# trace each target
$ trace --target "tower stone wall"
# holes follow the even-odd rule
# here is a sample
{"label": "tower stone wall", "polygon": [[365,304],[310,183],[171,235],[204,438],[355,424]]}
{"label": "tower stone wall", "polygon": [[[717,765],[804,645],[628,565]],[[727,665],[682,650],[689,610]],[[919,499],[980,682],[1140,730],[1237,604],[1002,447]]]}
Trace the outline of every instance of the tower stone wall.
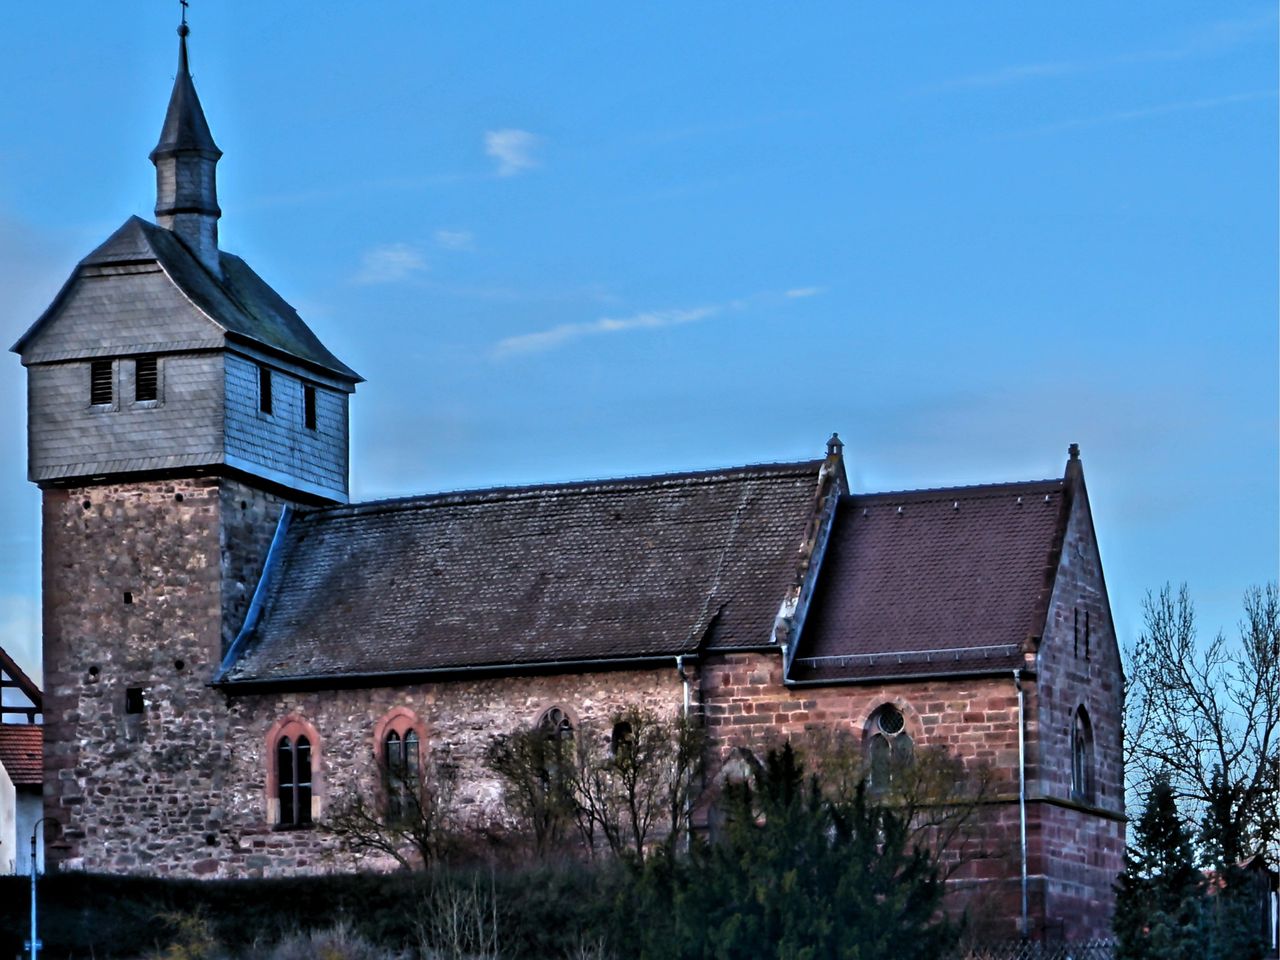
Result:
{"label": "tower stone wall", "polygon": [[49,849],[49,863],[94,870],[167,872],[166,865],[197,854],[223,826],[228,716],[224,697],[208,686],[228,640],[246,609],[283,501],[235,479],[210,478],[151,480],[51,489],[43,491],[44,660],[46,683],[45,812],[59,827]]}

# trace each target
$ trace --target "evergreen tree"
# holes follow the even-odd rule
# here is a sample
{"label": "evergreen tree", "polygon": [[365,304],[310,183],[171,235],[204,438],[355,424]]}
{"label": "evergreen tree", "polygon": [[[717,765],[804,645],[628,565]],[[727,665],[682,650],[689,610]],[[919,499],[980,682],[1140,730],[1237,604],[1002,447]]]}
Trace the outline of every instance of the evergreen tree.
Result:
{"label": "evergreen tree", "polygon": [[1213,877],[1204,906],[1203,929],[1203,955],[1214,960],[1262,960],[1265,947],[1259,921],[1260,906],[1252,879],[1241,866],[1247,850],[1242,824],[1233,814],[1239,807],[1236,788],[1215,770],[1199,836],[1205,866]]}
{"label": "evergreen tree", "polygon": [[748,783],[729,785],[724,792],[725,831],[717,843],[698,847],[673,875],[673,921],[653,924],[654,939],[642,955],[708,960],[930,960],[945,954],[958,938],[954,925],[937,917],[944,885],[927,851],[909,847],[909,826],[889,809],[870,802],[862,786],[845,802],[824,798],[818,778],[807,774],[790,744],[769,752]]}
{"label": "evergreen tree", "polygon": [[1202,960],[1206,955],[1203,943],[1203,878],[1195,866],[1191,835],[1179,816],[1173,791],[1167,777],[1155,780],[1134,830],[1134,841],[1126,853],[1126,867],[1118,882],[1113,928],[1117,939],[1115,960]]}

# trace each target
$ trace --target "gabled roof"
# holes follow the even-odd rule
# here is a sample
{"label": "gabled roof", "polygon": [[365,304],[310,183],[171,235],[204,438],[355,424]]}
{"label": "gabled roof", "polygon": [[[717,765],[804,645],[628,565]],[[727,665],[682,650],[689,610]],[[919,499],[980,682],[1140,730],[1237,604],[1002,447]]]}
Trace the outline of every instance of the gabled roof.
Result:
{"label": "gabled roof", "polygon": [[34,724],[0,724],[0,766],[4,767],[15,786],[39,786],[42,782],[42,727]]}
{"label": "gabled roof", "polygon": [[218,682],[271,684],[483,669],[532,668],[548,664],[628,662],[693,654],[703,647],[770,646],[780,605],[797,584],[802,549],[817,501],[824,460],[803,463],[755,466],[689,474],[447,494],[297,513],[278,541],[260,589],[262,618],[238,639]]}
{"label": "gabled roof", "polygon": [[[239,258],[224,252],[219,254],[223,275],[220,279],[209,272],[174,233],[135,216],[128,219],[113,235],[80,263],[51,305],[11,349],[27,358],[27,348],[47,322],[59,314],[64,299],[82,271],[88,268],[108,268],[144,262],[157,262],[169,278],[230,341],[255,345],[293,358],[353,383],[363,379],[326,349],[293,308]],[[101,307],[105,310],[132,308],[130,303],[113,304],[108,296]]]}
{"label": "gabled roof", "polygon": [[1010,670],[1019,665],[1042,629],[1067,519],[1066,481],[1052,480],[842,497],[789,679],[793,681],[851,680]]}
{"label": "gabled roof", "polygon": [[[15,715],[24,714],[33,720],[34,714],[42,713],[42,693],[39,688],[4,649],[0,647],[0,720],[5,715]],[[27,700],[30,706],[9,704],[4,703],[3,691],[7,688],[17,690],[23,698]]]}

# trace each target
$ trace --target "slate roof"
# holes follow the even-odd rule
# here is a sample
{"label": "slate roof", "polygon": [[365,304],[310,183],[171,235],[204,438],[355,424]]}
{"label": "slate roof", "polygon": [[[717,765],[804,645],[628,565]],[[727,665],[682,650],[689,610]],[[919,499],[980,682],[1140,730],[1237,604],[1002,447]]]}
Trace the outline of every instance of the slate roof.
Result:
{"label": "slate roof", "polygon": [[354,383],[363,379],[335,357],[320,341],[292,307],[238,257],[224,252],[219,253],[223,275],[220,279],[209,272],[174,233],[135,216],[128,219],[111,237],[84,259],[52,304],[11,349],[22,354],[46,321],[56,315],[81,268],[156,261],[175,285],[233,340],[254,344],[285,354]]}
{"label": "slate roof", "polygon": [[1022,664],[1029,637],[1041,634],[1067,517],[1066,481],[1053,480],[842,497],[789,678],[797,681],[846,680],[1009,670]]}
{"label": "slate roof", "polygon": [[16,786],[39,786],[42,782],[42,727],[34,724],[0,724],[0,763]]}
{"label": "slate roof", "polygon": [[261,586],[263,617],[238,640],[218,681],[270,683],[484,668],[529,668],[540,664],[666,658],[710,647],[769,646],[781,602],[798,583],[800,554],[817,504],[823,461],[755,466],[700,473],[509,489],[494,489],[321,509],[293,514]]}
{"label": "slate roof", "polygon": [[151,153],[152,159],[164,154],[184,151],[199,152],[216,158],[222,155],[214,142],[206,118],[195,91],[189,69],[185,24],[179,31],[180,39],[178,69],[158,144]]}

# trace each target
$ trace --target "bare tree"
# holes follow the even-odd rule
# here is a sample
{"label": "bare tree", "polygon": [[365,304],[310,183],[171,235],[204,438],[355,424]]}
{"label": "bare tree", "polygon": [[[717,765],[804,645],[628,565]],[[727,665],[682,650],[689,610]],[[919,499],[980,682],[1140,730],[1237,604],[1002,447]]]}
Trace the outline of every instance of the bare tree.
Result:
{"label": "bare tree", "polygon": [[456,805],[457,770],[448,757],[433,755],[421,771],[416,762],[410,767],[394,768],[380,760],[377,786],[371,790],[357,790],[333,806],[322,827],[337,838],[341,847],[359,858],[382,855],[392,858],[403,868],[428,867],[440,861],[457,834]]}
{"label": "bare tree", "polygon": [[486,751],[485,763],[503,782],[503,800],[508,810],[533,840],[535,855],[544,857],[557,847],[580,812],[573,796],[574,766],[577,750],[574,740],[551,734],[541,726],[530,726],[492,737]]}
{"label": "bare tree", "polygon": [[1280,595],[1274,582],[1245,591],[1238,641],[1229,642],[1220,631],[1208,645],[1199,644],[1194,607],[1185,584],[1175,594],[1169,585],[1145,599],[1145,630],[1127,654],[1130,672],[1126,706],[1126,753],[1133,796],[1146,796],[1159,777],[1167,776],[1185,816],[1202,825],[1230,859],[1260,848],[1277,852],[1277,819],[1280,815]]}

